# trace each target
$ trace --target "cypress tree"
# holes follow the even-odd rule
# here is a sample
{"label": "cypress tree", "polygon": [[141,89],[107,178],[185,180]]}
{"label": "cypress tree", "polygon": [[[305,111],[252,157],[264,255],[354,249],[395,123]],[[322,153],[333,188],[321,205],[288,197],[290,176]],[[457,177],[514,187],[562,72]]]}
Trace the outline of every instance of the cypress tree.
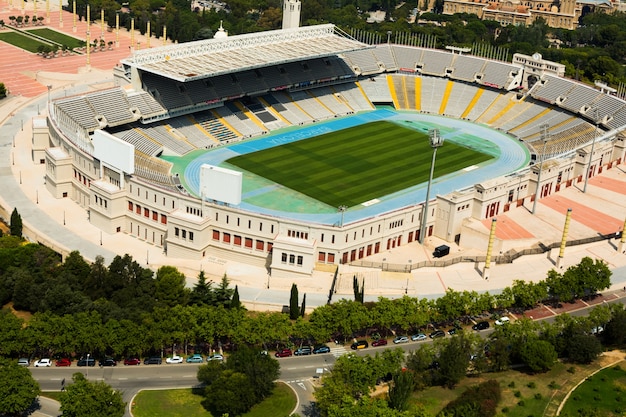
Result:
{"label": "cypress tree", "polygon": [[297,285],[293,282],[291,289],[291,294],[289,308],[290,306],[290,319],[294,320],[298,318],[300,312],[298,306],[298,292]]}
{"label": "cypress tree", "polygon": [[303,317],[304,317],[306,308],[306,292],[303,296],[303,300],[301,305],[300,308],[300,316]]}
{"label": "cypress tree", "polygon": [[233,308],[240,308],[241,306],[241,304],[238,291],[238,287],[237,284],[234,290],[233,296],[230,303],[230,307]]}
{"label": "cypress tree", "polygon": [[22,221],[21,216],[18,212],[16,208],[15,207],[11,215],[10,226],[10,232],[12,236],[22,237]]}

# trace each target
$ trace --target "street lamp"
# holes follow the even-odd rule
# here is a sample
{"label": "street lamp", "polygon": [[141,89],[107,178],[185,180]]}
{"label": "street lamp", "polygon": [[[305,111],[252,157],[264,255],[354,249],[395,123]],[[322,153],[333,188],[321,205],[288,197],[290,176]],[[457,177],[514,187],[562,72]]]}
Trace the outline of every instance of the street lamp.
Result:
{"label": "street lamp", "polygon": [[535,193],[535,198],[533,203],[533,207],[531,213],[535,215],[536,205],[541,193],[541,176],[542,170],[545,154],[545,150],[546,144],[549,139],[549,134],[548,130],[549,126],[548,124],[542,124],[540,127],[542,142],[543,140],[543,144],[540,161],[540,165],[537,179],[537,183]]}
{"label": "street lamp", "polygon": [[340,226],[341,228],[343,227],[344,219],[344,213],[348,208],[348,207],[344,205],[340,205],[338,208],[341,214]]}
{"label": "street lamp", "polygon": [[390,37],[392,33],[392,31],[387,31],[387,44],[390,44]]}
{"label": "street lamp", "polygon": [[426,198],[422,215],[420,230],[419,243],[423,245],[428,213],[428,206],[429,202],[431,185],[433,176],[436,157],[437,148],[443,145],[444,139],[440,134],[439,129],[431,129],[428,131],[430,144],[433,149],[433,154],[431,163],[429,179],[427,187]]}
{"label": "street lamp", "polygon": [[592,162],[594,154],[594,149],[598,131],[599,115],[599,111],[597,107],[595,107],[594,112],[595,130],[590,153],[587,168],[585,175],[585,180],[583,189],[583,193],[586,193],[587,185],[590,174]]}

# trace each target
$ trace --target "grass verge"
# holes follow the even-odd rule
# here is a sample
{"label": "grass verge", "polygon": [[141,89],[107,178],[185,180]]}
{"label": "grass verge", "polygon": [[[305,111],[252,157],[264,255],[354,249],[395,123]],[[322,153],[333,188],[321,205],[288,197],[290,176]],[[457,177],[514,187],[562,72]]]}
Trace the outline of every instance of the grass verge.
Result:
{"label": "grass verge", "polygon": [[72,49],[78,47],[83,46],[85,42],[73,37],[64,34],[48,28],[40,28],[38,29],[31,29],[26,31],[28,32],[41,37],[47,39],[60,45],[65,45]]}
{"label": "grass verge", "polygon": [[[427,182],[433,153],[427,134],[390,122],[383,121],[370,123],[244,155],[229,159],[228,163],[285,186],[334,207],[341,205],[352,206],[399,191],[414,185]],[[436,177],[459,171],[467,167],[492,159],[489,155],[448,142],[438,150],[435,172]]]}
{"label": "grass verge", "polygon": [[24,35],[14,31],[9,31],[11,32],[0,33],[0,40],[33,53],[38,53],[38,46],[46,46],[46,44]]}
{"label": "grass verge", "polygon": [[[204,409],[201,403],[203,397],[194,393],[193,389],[176,389],[174,390],[151,390],[141,391],[136,397],[132,409],[134,417],[212,417],[211,413]],[[256,406],[248,413],[241,417],[288,417],[296,405],[296,398],[290,387],[282,383],[277,383],[272,396]]]}

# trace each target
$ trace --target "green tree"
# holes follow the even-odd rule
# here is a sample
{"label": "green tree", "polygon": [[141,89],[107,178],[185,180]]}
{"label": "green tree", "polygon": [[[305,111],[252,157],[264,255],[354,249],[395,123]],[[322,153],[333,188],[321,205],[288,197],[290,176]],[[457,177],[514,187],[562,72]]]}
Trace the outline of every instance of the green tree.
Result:
{"label": "green tree", "polygon": [[178,305],[185,305],[188,299],[188,291],[185,287],[185,276],[174,267],[170,266],[161,266],[156,273],[155,290],[155,297],[160,305],[171,307]]}
{"label": "green tree", "polygon": [[4,84],[5,83],[0,83],[0,99],[5,98],[7,95],[7,90]]}
{"label": "green tree", "polygon": [[306,292],[303,296],[302,305],[301,303],[300,310],[300,317],[304,317],[306,312]]}
{"label": "green tree", "polygon": [[607,324],[604,330],[603,336],[605,341],[608,345],[621,346],[626,342],[626,311],[622,308],[618,308],[620,309],[615,310],[611,319]]}
{"label": "green tree", "polygon": [[10,232],[12,236],[22,237],[22,230],[23,228],[21,215],[18,213],[17,208],[14,208],[11,215],[10,222]]}
{"label": "green tree", "polygon": [[294,320],[298,318],[299,314],[299,309],[298,292],[297,285],[293,282],[291,289],[290,296],[289,309],[289,313],[290,319]]}
{"label": "green tree", "polygon": [[414,379],[413,374],[407,370],[394,374],[392,382],[391,382],[388,394],[389,399],[388,403],[391,408],[400,411],[404,411],[408,409],[409,404],[409,400],[413,391],[414,385]]}
{"label": "green tree", "polygon": [[603,348],[599,340],[596,336],[578,333],[567,338],[567,352],[569,360],[576,363],[588,364],[594,361],[602,352]]}
{"label": "green tree", "polygon": [[520,350],[520,356],[522,361],[534,372],[545,372],[551,369],[557,359],[557,354],[553,345],[547,341],[541,340],[536,340],[525,343]]}
{"label": "green tree", "polygon": [[201,270],[198,275],[196,284],[194,286],[190,295],[190,303],[197,305],[214,305],[215,300],[212,288],[213,281],[207,281],[205,274],[203,270]]}
{"label": "green tree", "polygon": [[0,360],[0,414],[4,414],[10,416],[21,416],[33,404],[40,392],[39,384],[34,380],[29,369],[17,365],[17,361],[4,360]]}
{"label": "green tree", "polygon": [[437,371],[439,383],[449,388],[453,388],[466,375],[469,364],[471,348],[471,339],[462,332],[460,334],[447,340],[440,351],[438,360],[439,366]]}
{"label": "green tree", "polygon": [[230,302],[230,308],[241,308],[242,306],[241,302],[240,301],[238,289],[238,286],[236,285],[234,290],[232,298]]}
{"label": "green tree", "polygon": [[124,415],[126,403],[122,400],[122,394],[105,383],[101,381],[92,382],[87,380],[82,373],[76,372],[72,378],[72,383],[67,386],[66,390],[62,392],[59,400],[61,404],[60,408],[64,417],[82,417],[86,416],[95,417],[121,417]]}

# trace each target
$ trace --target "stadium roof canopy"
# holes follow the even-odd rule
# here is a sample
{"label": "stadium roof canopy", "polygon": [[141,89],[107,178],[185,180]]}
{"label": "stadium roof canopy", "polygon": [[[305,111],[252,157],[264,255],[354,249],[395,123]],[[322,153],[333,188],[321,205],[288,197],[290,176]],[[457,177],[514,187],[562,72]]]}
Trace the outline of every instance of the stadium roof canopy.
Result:
{"label": "stadium roof canopy", "polygon": [[136,51],[129,57],[122,60],[122,64],[183,82],[206,78],[222,74],[301,60],[335,55],[345,52],[371,47],[355,40],[331,24],[313,26],[240,35],[219,39],[211,39]]}

